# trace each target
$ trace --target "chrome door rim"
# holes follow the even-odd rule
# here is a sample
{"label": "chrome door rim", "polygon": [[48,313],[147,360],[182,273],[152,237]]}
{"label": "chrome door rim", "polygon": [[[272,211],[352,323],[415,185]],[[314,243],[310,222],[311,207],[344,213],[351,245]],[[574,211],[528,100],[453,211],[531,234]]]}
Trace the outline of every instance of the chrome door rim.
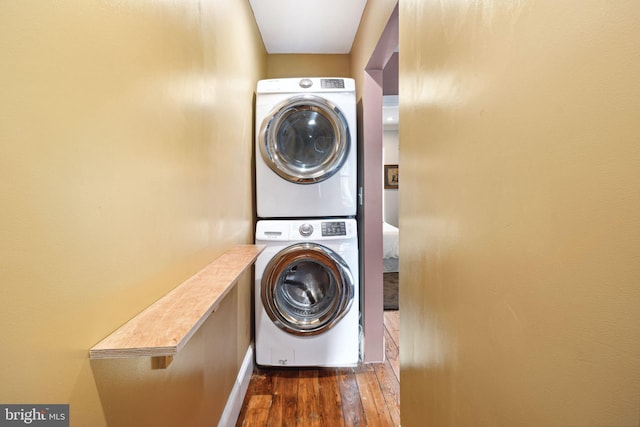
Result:
{"label": "chrome door rim", "polygon": [[[351,144],[347,121],[338,107],[324,98],[312,95],[304,95],[291,98],[277,105],[262,123],[259,138],[259,143],[261,154],[264,160],[271,169],[285,180],[295,183],[304,184],[311,184],[323,181],[334,175],[342,166],[346,160]],[[284,158],[278,149],[277,133],[281,125],[292,115],[301,111],[310,111],[318,113],[329,122],[334,132],[334,139],[331,144],[332,149],[327,158],[320,164],[310,167],[304,165],[298,166]]]}
{"label": "chrome door rim", "polygon": [[[276,254],[270,261],[265,268],[261,282],[261,299],[265,310],[270,319],[280,328],[286,332],[296,335],[315,335],[323,333],[333,327],[344,317],[351,307],[354,297],[354,287],[353,278],[346,262],[334,251],[322,245],[305,242],[289,246]],[[316,263],[322,266],[329,275],[336,294],[328,307],[319,316],[301,318],[290,314],[291,308],[286,306],[277,296],[278,287],[283,286],[283,277],[290,271],[292,266],[296,266],[302,263]]]}

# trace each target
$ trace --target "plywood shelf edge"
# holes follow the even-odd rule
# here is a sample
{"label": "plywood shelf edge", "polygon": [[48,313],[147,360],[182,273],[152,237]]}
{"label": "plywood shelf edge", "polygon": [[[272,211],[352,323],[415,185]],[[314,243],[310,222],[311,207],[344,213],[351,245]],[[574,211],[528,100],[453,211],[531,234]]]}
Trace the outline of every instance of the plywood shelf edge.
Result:
{"label": "plywood shelf edge", "polygon": [[99,359],[153,357],[154,367],[166,368],[173,358],[184,346],[211,313],[215,311],[228,292],[233,288],[242,273],[253,264],[264,247],[263,245],[238,245],[226,252],[136,316],[89,350],[89,359]]}

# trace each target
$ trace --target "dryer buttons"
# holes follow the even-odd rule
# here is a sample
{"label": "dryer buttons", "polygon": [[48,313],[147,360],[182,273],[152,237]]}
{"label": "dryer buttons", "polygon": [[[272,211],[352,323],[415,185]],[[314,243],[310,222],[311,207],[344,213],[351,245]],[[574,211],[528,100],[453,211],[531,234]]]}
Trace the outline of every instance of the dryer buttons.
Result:
{"label": "dryer buttons", "polygon": [[306,224],[302,224],[299,228],[299,232],[302,236],[306,237],[310,236],[313,232],[313,227],[311,224],[305,223]]}

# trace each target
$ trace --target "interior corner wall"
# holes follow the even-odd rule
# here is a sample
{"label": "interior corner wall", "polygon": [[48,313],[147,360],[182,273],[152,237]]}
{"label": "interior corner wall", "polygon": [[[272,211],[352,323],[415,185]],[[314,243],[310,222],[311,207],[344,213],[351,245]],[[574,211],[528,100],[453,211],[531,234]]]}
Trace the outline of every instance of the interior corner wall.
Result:
{"label": "interior corner wall", "polygon": [[401,355],[402,426],[639,426],[640,416],[640,166],[638,127],[640,120],[640,53],[637,30],[640,19],[640,3],[634,0],[573,2],[536,0],[464,2],[432,2],[400,0],[400,162],[402,166],[402,187],[400,193]]}
{"label": "interior corner wall", "polygon": [[242,0],[122,1],[73,0],[62,2],[3,2],[0,7],[1,97],[0,110],[0,191],[4,200],[0,215],[0,379],[0,404],[70,404],[70,426],[214,425],[220,416],[250,341],[251,279],[246,275],[166,370],[152,370],[150,359],[89,361],[88,349],[233,245],[253,242],[253,101],[256,81],[266,76],[266,53],[248,2]]}
{"label": "interior corner wall", "polygon": [[350,56],[347,54],[269,54],[267,57],[267,78],[308,77],[351,77],[350,72]]}
{"label": "interior corner wall", "polygon": [[365,78],[366,69],[379,41],[392,14],[399,0],[368,0],[364,10],[362,18],[355,37],[350,56],[351,70],[351,74],[356,81],[357,102],[361,102],[364,90]]}

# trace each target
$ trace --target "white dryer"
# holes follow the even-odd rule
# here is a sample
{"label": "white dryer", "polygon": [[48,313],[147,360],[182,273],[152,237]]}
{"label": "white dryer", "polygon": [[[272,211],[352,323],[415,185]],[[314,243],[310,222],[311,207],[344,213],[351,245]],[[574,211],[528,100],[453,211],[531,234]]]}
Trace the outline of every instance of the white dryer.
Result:
{"label": "white dryer", "polygon": [[346,216],[355,216],[357,200],[357,140],[355,84],[353,79],[343,78],[285,78],[258,81],[256,95],[256,205],[258,218],[300,218]]}
{"label": "white dryer", "polygon": [[267,245],[255,263],[255,338],[256,364],[264,366],[356,366],[359,360],[359,287],[357,233],[356,221],[352,219],[297,219],[293,220],[259,220],[256,227],[256,244]]}

